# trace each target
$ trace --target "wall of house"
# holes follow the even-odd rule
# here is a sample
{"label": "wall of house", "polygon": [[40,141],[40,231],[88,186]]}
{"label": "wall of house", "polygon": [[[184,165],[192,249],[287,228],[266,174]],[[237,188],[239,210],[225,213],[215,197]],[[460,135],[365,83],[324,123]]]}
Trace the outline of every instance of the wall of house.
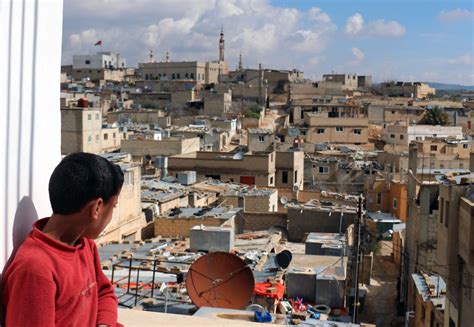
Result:
{"label": "wall of house", "polygon": [[31,228],[31,224],[39,217],[46,217],[52,214],[48,194],[48,182],[52,172],[61,159],[61,135],[60,92],[59,88],[61,63],[63,0],[49,0],[25,1],[22,6],[16,1],[2,1],[0,13],[0,95],[0,106],[3,118],[0,122],[0,151],[2,155],[0,162],[0,186],[0,236],[0,267],[4,265],[11,253],[22,241]]}
{"label": "wall of house", "polygon": [[204,217],[202,218],[177,218],[173,219],[167,218],[158,218],[154,220],[154,236],[171,237],[179,236],[180,237],[189,237],[191,228],[198,225],[211,226],[220,226],[228,220],[211,217]]}

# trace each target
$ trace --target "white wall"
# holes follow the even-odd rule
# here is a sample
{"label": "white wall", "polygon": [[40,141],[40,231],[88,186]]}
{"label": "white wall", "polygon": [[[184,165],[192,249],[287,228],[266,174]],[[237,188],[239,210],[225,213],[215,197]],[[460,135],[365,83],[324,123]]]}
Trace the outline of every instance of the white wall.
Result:
{"label": "white wall", "polygon": [[[51,215],[47,185],[52,171],[60,159],[60,112],[59,108],[60,94],[59,86],[60,78],[63,0],[1,0],[0,5],[0,152],[0,266],[2,268],[13,248],[13,242],[18,243],[22,240],[17,237],[27,231],[34,219]],[[15,240],[11,235],[15,227]]]}

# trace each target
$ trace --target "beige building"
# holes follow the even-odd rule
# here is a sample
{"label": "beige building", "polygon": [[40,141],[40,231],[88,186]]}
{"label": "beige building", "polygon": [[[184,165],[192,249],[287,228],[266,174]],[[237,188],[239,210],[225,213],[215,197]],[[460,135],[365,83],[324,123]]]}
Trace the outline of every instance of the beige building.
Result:
{"label": "beige building", "polygon": [[227,92],[220,93],[210,92],[203,94],[204,107],[203,114],[212,117],[216,116],[219,117],[223,116],[228,113],[232,104],[232,93],[230,90]]}
{"label": "beige building", "polygon": [[159,62],[139,63],[139,74],[143,80],[187,80],[198,81],[203,84],[218,83],[218,78],[219,74],[227,74],[227,64],[223,62],[184,61],[182,62]]}
{"label": "beige building", "polygon": [[116,122],[122,122],[129,121],[140,124],[153,124],[157,125],[162,128],[171,126],[171,119],[168,115],[167,117],[165,112],[161,110],[147,110],[124,110],[112,112],[109,112],[107,116],[107,121],[110,125]]}
{"label": "beige building", "polygon": [[118,204],[113,213],[112,220],[96,241],[99,244],[115,241],[137,241],[141,240],[141,230],[146,224],[145,218],[141,210],[141,189],[140,185],[141,175],[141,170],[140,165],[131,161],[131,155],[124,153],[115,153],[113,154],[103,154],[105,158],[119,165],[124,173],[124,183],[118,200]]}
{"label": "beige building", "polygon": [[134,157],[144,157],[148,155],[152,157],[159,156],[170,156],[189,153],[199,151],[200,147],[200,138],[193,138],[171,137],[158,140],[142,138],[135,138],[134,139],[122,140],[122,151],[130,153]]}
{"label": "beige building", "polygon": [[278,191],[274,189],[248,189],[236,190],[228,189],[219,196],[219,202],[230,206],[242,208],[245,213],[275,212],[278,210]]}
{"label": "beige building", "polygon": [[290,188],[292,191],[296,185],[297,190],[303,190],[304,184],[304,151],[288,151],[286,152],[276,152],[276,173],[275,186],[281,188]]}
{"label": "beige building", "polygon": [[275,165],[276,157],[275,152],[246,154],[240,153],[235,154],[223,152],[194,152],[191,153],[173,156],[169,158],[168,165],[168,170],[170,175],[174,175],[181,171],[196,171],[198,180],[209,178],[251,185],[264,186],[275,186]]}
{"label": "beige building", "polygon": [[431,95],[435,95],[435,88],[430,88],[428,84],[419,82],[390,82],[386,83],[381,83],[381,92],[384,96],[395,97],[411,97],[415,98],[424,99]]}
{"label": "beige building", "polygon": [[474,214],[474,173],[446,175],[441,181],[439,195],[439,213],[437,217],[437,248],[438,264],[440,264],[439,273],[447,282],[447,297],[445,313],[445,326],[470,326],[474,320]]}
{"label": "beige building", "polygon": [[249,127],[247,136],[248,146],[248,150],[252,152],[269,151],[273,151],[274,145],[274,133],[270,129],[250,128]]}
{"label": "beige building", "polygon": [[76,80],[88,79],[94,82],[104,81],[117,82],[122,82],[125,78],[125,77],[129,75],[133,75],[133,70],[131,69],[73,69],[72,74],[73,79]]}
{"label": "beige building", "polygon": [[459,140],[463,139],[462,127],[426,125],[415,125],[395,124],[385,125],[381,132],[381,140],[386,143],[386,149],[398,150],[407,150],[409,145],[413,141],[422,141],[428,138],[447,138]]}
{"label": "beige building", "polygon": [[308,126],[308,129],[306,138],[307,142],[316,143],[324,143],[328,142],[332,144],[353,144],[360,145],[368,143],[368,118],[330,118],[317,113],[305,113],[305,122]]}
{"label": "beige building", "polygon": [[100,109],[92,108],[69,108],[65,109],[61,109],[61,154],[67,154],[77,152],[87,152],[97,154],[107,152],[112,152],[120,149],[121,144],[121,140],[118,128],[113,128],[109,127],[105,128],[102,127],[102,113]]}

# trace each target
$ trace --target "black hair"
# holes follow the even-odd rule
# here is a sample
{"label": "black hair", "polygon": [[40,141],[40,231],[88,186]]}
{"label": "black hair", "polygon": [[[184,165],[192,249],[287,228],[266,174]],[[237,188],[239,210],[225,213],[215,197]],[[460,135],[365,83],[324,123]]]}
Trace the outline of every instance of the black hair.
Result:
{"label": "black hair", "polygon": [[102,157],[93,154],[80,152],[71,154],[65,157],[54,170],[49,181],[49,193],[52,209],[54,214],[70,214],[78,212],[90,201],[94,199],[101,198],[106,203],[114,196],[119,194],[123,184],[124,178],[121,168],[117,165]]}

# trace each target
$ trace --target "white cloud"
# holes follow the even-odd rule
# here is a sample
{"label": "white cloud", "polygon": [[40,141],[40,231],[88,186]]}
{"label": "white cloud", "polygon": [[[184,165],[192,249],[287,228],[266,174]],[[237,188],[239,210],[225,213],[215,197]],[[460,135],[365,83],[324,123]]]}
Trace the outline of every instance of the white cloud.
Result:
{"label": "white cloud", "polygon": [[348,18],[346,23],[345,30],[347,34],[352,35],[357,35],[361,33],[363,29],[364,25],[364,20],[362,15],[358,13],[356,13]]}
{"label": "white cloud", "polygon": [[438,16],[438,20],[439,20],[444,23],[449,22],[464,20],[469,20],[473,19],[473,14],[471,10],[457,8],[457,9],[452,10],[448,11],[441,11]]}
{"label": "white cloud", "polygon": [[354,55],[354,59],[356,62],[360,62],[365,58],[365,54],[359,49],[354,47],[352,49],[352,54]]}
{"label": "white cloud", "polygon": [[367,36],[390,37],[400,37],[404,35],[407,29],[397,21],[385,21],[384,19],[380,19],[373,21],[368,22],[368,24],[364,25],[364,19],[362,15],[358,13],[356,13],[349,17],[346,22],[345,29],[346,34],[350,36]]}
{"label": "white cloud", "polygon": [[[278,68],[298,68],[304,70],[308,62],[308,57],[320,53],[326,49],[337,28],[327,13],[316,7],[304,11],[293,8],[273,7],[268,0],[201,0],[197,1],[181,0],[69,0],[64,3],[63,63],[71,62],[73,54],[90,53],[97,50],[93,45],[97,38],[103,40],[103,49],[121,53],[132,66],[148,59],[148,53],[152,48],[158,61],[169,51],[171,60],[216,60],[218,56],[218,42],[221,25],[224,27],[226,52],[225,56],[231,68],[235,67],[241,51],[246,66],[254,67],[261,62],[267,67]],[[290,50],[291,56],[287,55]]]}
{"label": "white cloud", "polygon": [[469,53],[465,53],[465,54],[459,56],[455,58],[448,59],[444,60],[449,64],[456,65],[472,65],[474,64],[474,60],[473,56]]}

